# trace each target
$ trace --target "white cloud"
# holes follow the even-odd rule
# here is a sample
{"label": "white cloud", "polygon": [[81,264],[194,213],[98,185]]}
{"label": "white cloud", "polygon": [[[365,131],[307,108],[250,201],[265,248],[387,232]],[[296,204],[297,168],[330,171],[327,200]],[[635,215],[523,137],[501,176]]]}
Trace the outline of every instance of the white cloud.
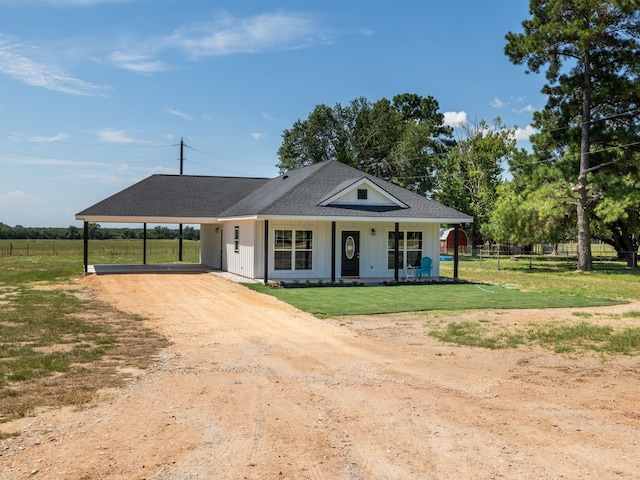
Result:
{"label": "white cloud", "polygon": [[251,135],[255,140],[259,140],[266,135],[265,133],[261,133],[255,132],[257,133],[251,133]]}
{"label": "white cloud", "polygon": [[40,143],[48,143],[53,142],[64,141],[69,139],[69,134],[60,133],[56,135],[51,137],[36,136],[29,139],[31,142]]}
{"label": "white cloud", "polygon": [[25,202],[32,203],[38,199],[21,191],[13,191],[5,193],[0,193],[0,207],[6,207],[12,205],[18,204],[23,205]]}
{"label": "white cloud", "polygon": [[265,112],[260,115],[265,119],[271,122],[279,122],[281,121],[271,116],[269,113]]}
{"label": "white cloud", "polygon": [[19,154],[15,157],[0,157],[0,164],[15,165],[34,165],[48,167],[75,167],[89,166],[93,167],[102,165],[100,162],[82,160],[72,160],[61,158],[48,157],[44,156],[28,154]]}
{"label": "white cloud", "polygon": [[530,104],[529,104],[524,107],[519,109],[514,109],[514,112],[519,113],[531,113],[535,111],[535,108]]}
{"label": "white cloud", "polygon": [[228,55],[242,53],[254,53],[273,50],[284,50],[302,48],[318,42],[326,41],[327,37],[313,19],[307,15],[291,13],[279,12],[275,13],[266,13],[246,18],[236,18],[228,14],[222,15],[216,22],[209,24],[203,24],[179,30],[164,40],[167,48],[177,46],[182,49],[191,57],[196,59],[202,57]]}
{"label": "white cloud", "polygon": [[82,7],[113,3],[124,3],[132,0],[0,0],[0,4],[15,6],[19,6],[40,5],[40,4],[49,5],[55,7],[60,7],[77,6]]}
{"label": "white cloud", "polygon": [[494,108],[500,109],[504,107],[506,105],[505,104],[500,98],[496,97],[490,102],[490,106]]}
{"label": "white cloud", "polygon": [[225,12],[212,21],[182,27],[167,35],[143,38],[134,43],[129,39],[123,41],[123,46],[106,57],[107,61],[116,67],[137,73],[148,74],[172,69],[168,63],[158,59],[160,55],[172,50],[180,50],[188,58],[192,60],[215,56],[292,50],[330,42],[336,34],[321,26],[311,15],[279,11],[272,13],[265,13],[249,17],[235,17]]}
{"label": "white cloud", "polygon": [[147,74],[170,70],[170,68],[164,62],[157,60],[152,60],[147,54],[139,53],[125,53],[118,51],[113,53],[108,57],[112,64],[119,68],[137,73]]}
{"label": "white cloud", "polygon": [[518,141],[528,141],[530,136],[534,134],[539,133],[538,132],[535,128],[530,125],[527,125],[524,129],[518,128],[515,133],[515,139]]}
{"label": "white cloud", "polygon": [[185,113],[175,110],[167,108],[166,107],[166,111],[171,114],[175,116],[177,116],[185,120],[192,121],[193,117]]}
{"label": "white cloud", "polygon": [[98,137],[98,141],[102,142],[111,143],[127,144],[134,143],[138,143],[138,140],[129,135],[125,130],[118,130],[110,128],[105,128],[95,133],[96,133]]}
{"label": "white cloud", "polygon": [[444,118],[444,125],[452,127],[461,127],[467,125],[469,120],[466,112],[463,111],[459,112],[443,112]]}
{"label": "white cloud", "polygon": [[21,46],[4,36],[0,36],[0,72],[29,85],[69,94],[87,96],[102,96],[106,94],[107,87],[95,85],[74,77],[57,66],[38,63],[18,52]]}

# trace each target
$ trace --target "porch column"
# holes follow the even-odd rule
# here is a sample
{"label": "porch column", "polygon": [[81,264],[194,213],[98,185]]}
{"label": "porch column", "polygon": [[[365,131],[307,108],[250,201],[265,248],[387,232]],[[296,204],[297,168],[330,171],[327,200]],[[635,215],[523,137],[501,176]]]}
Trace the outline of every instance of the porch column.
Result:
{"label": "porch column", "polygon": [[394,278],[397,283],[399,280],[399,263],[398,265],[399,259],[399,223],[397,222],[395,223],[394,244]]}
{"label": "porch column", "polygon": [[147,260],[147,223],[144,223],[143,226],[143,264],[145,264],[146,266]]}
{"label": "porch column", "polygon": [[459,245],[459,241],[458,237],[459,231],[459,225],[455,223],[454,228],[454,263],[453,274],[454,280],[458,280],[458,265],[459,259],[458,255]]}
{"label": "porch column", "polygon": [[336,275],[336,222],[333,220],[331,230],[331,282],[335,283]]}
{"label": "porch column", "polygon": [[83,243],[84,247],[83,256],[84,270],[85,276],[88,272],[88,239],[89,233],[88,222],[84,220],[83,229]]}
{"label": "porch column", "polygon": [[269,250],[269,224],[268,220],[265,220],[264,225],[264,279],[264,283],[266,286],[268,282]]}

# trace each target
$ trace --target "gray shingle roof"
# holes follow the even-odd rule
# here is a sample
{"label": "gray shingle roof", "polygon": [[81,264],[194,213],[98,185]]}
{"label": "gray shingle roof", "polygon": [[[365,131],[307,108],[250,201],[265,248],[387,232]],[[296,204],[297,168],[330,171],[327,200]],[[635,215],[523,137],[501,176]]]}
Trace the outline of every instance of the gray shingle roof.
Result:
{"label": "gray shingle roof", "polygon": [[76,217],[102,217],[106,216],[123,217],[193,217],[212,218],[217,217],[225,210],[242,199],[249,192],[268,182],[268,178],[251,178],[173,175],[161,175],[157,174],[149,177],[113,195],[78,213]]}
{"label": "gray shingle roof", "polygon": [[[327,161],[293,170],[273,179],[255,178],[162,175],[154,175],[78,213],[76,218],[107,217],[224,218],[246,216],[358,217],[379,218],[403,218],[420,220],[437,219],[446,222],[448,218],[456,222],[471,222],[472,218],[453,209],[336,161]],[[410,207],[406,208],[388,206],[383,207],[361,206],[319,206],[322,201],[363,178]]]}

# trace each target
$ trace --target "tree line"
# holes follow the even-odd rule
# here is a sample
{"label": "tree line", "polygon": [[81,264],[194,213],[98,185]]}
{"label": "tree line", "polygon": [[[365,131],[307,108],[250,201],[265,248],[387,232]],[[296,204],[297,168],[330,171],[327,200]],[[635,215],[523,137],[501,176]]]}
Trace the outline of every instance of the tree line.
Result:
{"label": "tree line", "polygon": [[[71,225],[67,227],[25,227],[18,225],[12,227],[0,222],[0,239],[52,239],[79,240],[83,239],[84,229]],[[144,228],[104,228],[96,223],[88,223],[88,239],[93,240],[122,239],[144,239]],[[147,239],[179,239],[179,230],[169,228],[165,226],[157,226],[147,230]],[[184,226],[183,231],[183,240],[200,240],[200,230],[190,226]]]}
{"label": "tree line", "polygon": [[[340,161],[431,198],[474,217],[474,223],[466,226],[473,246],[490,242],[525,246],[537,243],[553,244],[571,240],[578,241],[577,270],[592,271],[591,244],[594,238],[612,246],[623,260],[635,264],[640,241],[640,10],[637,0],[530,0],[530,17],[522,21],[522,33],[507,32],[504,53],[514,65],[526,65],[525,73],[545,73],[546,83],[542,90],[548,103],[534,115],[531,151],[516,148],[515,127],[507,128],[498,117],[490,123],[483,120],[454,129],[445,125],[437,99],[406,93],[372,102],[360,97],[345,105],[317,105],[305,120],[299,120],[282,133],[283,142],[278,152],[280,172],[330,159]],[[510,174],[509,180],[503,179],[505,170]]]}

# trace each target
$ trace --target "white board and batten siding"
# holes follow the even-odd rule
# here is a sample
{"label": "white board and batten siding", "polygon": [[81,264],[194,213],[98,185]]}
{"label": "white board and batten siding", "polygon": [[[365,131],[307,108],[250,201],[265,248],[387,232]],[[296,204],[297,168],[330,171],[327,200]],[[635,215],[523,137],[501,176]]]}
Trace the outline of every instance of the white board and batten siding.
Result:
{"label": "white board and batten siding", "polygon": [[[263,222],[257,222],[253,220],[244,220],[240,221],[235,221],[225,222],[223,232],[223,270],[239,275],[250,278],[258,278],[255,269],[255,253],[260,250],[256,244],[256,226]],[[239,236],[236,252],[236,238],[235,240],[236,226],[238,229]]]}
{"label": "white board and batten siding", "polygon": [[[331,222],[302,221],[269,221],[269,278],[274,280],[311,279],[331,279]],[[394,270],[387,268],[388,248],[388,233],[395,231],[395,222],[361,222],[337,221],[336,226],[336,278],[341,278],[342,238],[342,231],[356,231],[360,233],[360,277],[386,277],[393,278]],[[274,270],[274,234],[275,230],[311,230],[313,234],[313,257],[311,270]],[[439,224],[429,223],[399,223],[400,231],[421,231],[423,236],[422,255],[431,257],[433,261],[432,276],[438,276],[439,268]],[[254,270],[257,279],[263,277],[264,253],[264,222],[257,222],[255,234],[256,246],[255,252],[256,264]]]}
{"label": "white board and batten siding", "polygon": [[201,233],[200,238],[200,263],[216,269],[223,269],[223,255],[222,240],[223,224],[201,224],[200,229]]}

